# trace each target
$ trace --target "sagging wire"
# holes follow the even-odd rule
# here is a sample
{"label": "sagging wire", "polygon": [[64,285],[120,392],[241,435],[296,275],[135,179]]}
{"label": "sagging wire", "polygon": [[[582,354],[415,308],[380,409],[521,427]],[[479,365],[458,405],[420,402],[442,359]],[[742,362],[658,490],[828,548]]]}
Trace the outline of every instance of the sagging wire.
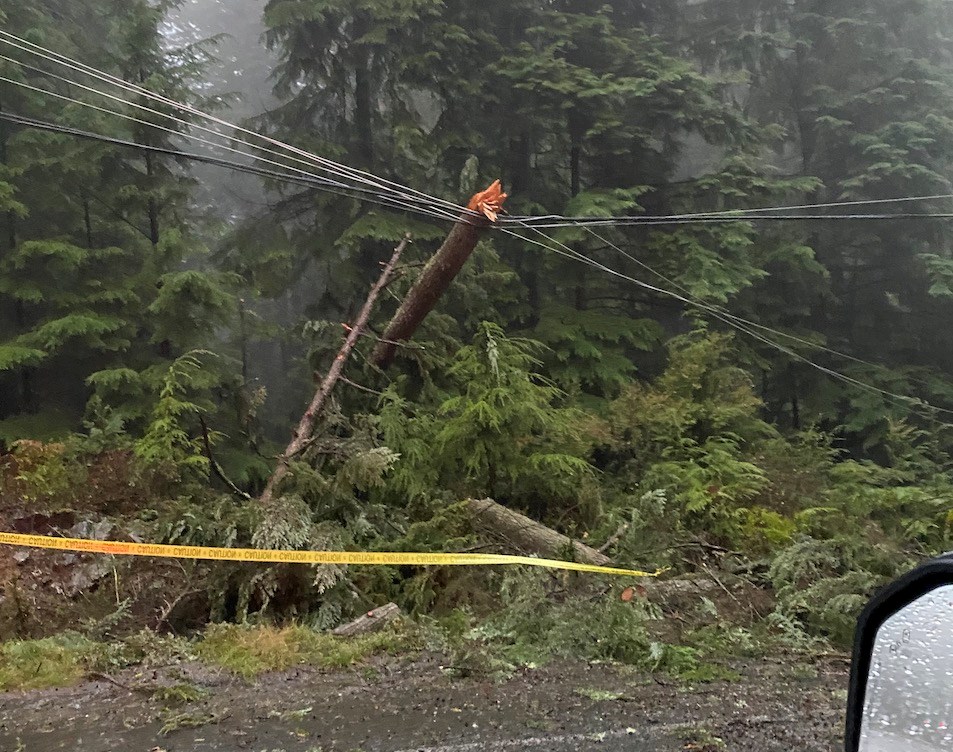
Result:
{"label": "sagging wire", "polygon": [[[524,223],[543,229],[605,225],[615,226],[636,224],[667,223],[676,223],[699,219],[716,219],[727,222],[736,221],[750,221],[757,218],[751,215],[778,216],[783,219],[825,219],[831,217],[856,219],[861,218],[894,218],[899,216],[920,217],[914,214],[847,215],[843,214],[805,215],[769,215],[768,212],[795,211],[811,209],[841,208],[953,199],[953,193],[915,196],[792,205],[726,210],[722,211],[650,216],[628,216],[592,217],[583,216],[569,217],[557,215],[509,217],[510,221],[517,224]],[[925,216],[947,216],[929,214]]]}
{"label": "sagging wire", "polygon": [[[694,301],[695,305],[719,314],[743,325],[754,328],[797,343],[803,346],[862,365],[880,370],[887,370],[886,366],[865,360],[793,334],[788,333],[731,313],[720,306],[714,306],[706,303],[683,286],[588,227],[587,232],[593,237],[619,253],[624,257],[660,279],[670,286]],[[926,382],[918,379],[911,379],[915,382],[927,386]]]}
{"label": "sagging wire", "polygon": [[[176,158],[204,163],[254,175],[267,179],[313,187],[324,192],[371,203],[402,211],[417,213],[430,218],[447,221],[446,217],[408,206],[404,203],[365,188],[350,187],[325,177],[305,173],[294,175],[264,168],[259,166],[177,149],[141,144],[131,141],[10,113],[0,112],[0,120],[39,130],[72,136],[145,152],[161,154]],[[78,100],[77,104],[86,104]]]}
{"label": "sagging wire", "polygon": [[[279,162],[195,136],[191,131],[194,128],[225,140],[240,144],[306,165],[313,166],[303,160],[294,158],[269,149],[264,149],[241,139],[232,138],[212,129],[103,91],[0,54],[1,59],[28,70],[103,97],[179,124],[186,127],[187,131],[182,131],[128,115],[119,111],[93,107],[98,110],[167,132],[182,138],[191,139],[218,149],[230,151],[315,178],[314,173]],[[39,92],[62,98],[79,105],[92,106],[80,100],[69,97],[5,77],[0,76],[0,80]],[[431,208],[434,215],[441,215],[443,219],[456,220],[458,215]],[[339,187],[357,189],[344,183],[338,183]],[[393,192],[381,192],[393,197]],[[336,172],[321,168],[336,174]]]}
{"label": "sagging wire", "polygon": [[924,400],[896,393],[855,378],[816,362],[725,316],[716,308],[663,288],[652,285],[632,276],[628,275],[580,253],[560,241],[527,224],[524,229],[536,232],[547,242],[540,241],[506,228],[500,228],[505,233],[580,263],[585,264],[616,277],[623,279],[651,292],[675,299],[691,307],[697,308],[735,329],[792,358],[833,378],[865,391],[876,394],[890,403],[930,421],[935,421],[936,417],[918,410],[916,406],[923,406],[931,410],[953,416],[953,410],[935,406]]}
{"label": "sagging wire", "polygon": [[[312,166],[316,165],[331,173],[395,195],[402,200],[424,201],[434,209],[440,208],[454,216],[471,213],[466,208],[420,191],[314,154],[271,137],[229,122],[189,105],[158,94],[47,48],[0,29],[0,42],[119,88],[162,103],[214,123],[258,139],[303,158]],[[244,142],[248,146],[299,162],[303,161],[258,145]],[[229,138],[215,131],[211,131],[220,137]],[[166,113],[157,113],[167,118]]]}
{"label": "sagging wire", "polygon": [[[294,167],[246,152],[240,149],[213,142],[195,135],[181,132],[163,125],[157,124],[114,110],[3,76],[0,76],[0,81],[82,107],[140,124],[189,140],[270,164],[286,170],[291,170],[311,182],[318,181],[327,186],[326,190],[340,195],[351,196],[347,191],[370,192],[369,189],[352,186]],[[417,213],[443,221],[457,221],[457,218],[443,213],[432,212],[428,209],[411,205],[383,193],[376,196],[368,196],[366,200],[396,209]]]}

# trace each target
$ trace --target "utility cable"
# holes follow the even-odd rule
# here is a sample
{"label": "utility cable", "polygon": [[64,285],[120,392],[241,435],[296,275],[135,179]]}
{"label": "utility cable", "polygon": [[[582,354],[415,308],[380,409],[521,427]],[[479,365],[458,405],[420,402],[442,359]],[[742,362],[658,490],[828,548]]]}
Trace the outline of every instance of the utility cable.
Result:
{"label": "utility cable", "polygon": [[[310,180],[325,181],[330,185],[342,191],[355,190],[367,190],[321,177],[307,171],[265,158],[256,156],[230,146],[216,143],[192,134],[186,133],[114,110],[3,76],[0,76],[0,81],[80,106],[153,128],[183,138],[270,164],[286,170],[292,170]],[[392,194],[384,194],[390,197],[376,199],[377,203],[407,211],[416,212],[436,219],[447,220],[452,218],[444,213],[432,212],[428,209],[414,206],[392,198]],[[457,217],[452,217],[453,221],[457,221]]]}
{"label": "utility cable", "polygon": [[541,242],[504,227],[503,232],[578,262],[586,264],[609,274],[625,280],[651,292],[673,298],[692,307],[699,308],[715,318],[765,344],[831,377],[868,392],[877,394],[888,401],[928,420],[936,420],[932,415],[918,411],[911,403],[922,405],[937,412],[953,415],[953,410],[935,406],[923,400],[895,393],[860,380],[815,362],[737,322],[724,316],[714,308],[694,301],[680,294],[650,284],[612,268],[578,252],[561,242],[528,225],[525,229],[532,230],[549,242]]}
{"label": "utility cable", "polygon": [[[222,126],[233,129],[309,160],[310,164],[320,165],[323,169],[379,189],[392,191],[400,198],[427,202],[433,207],[439,207],[454,213],[467,213],[469,209],[400,184],[311,153],[252,130],[236,125],[184,103],[163,96],[42,46],[0,29],[0,41],[21,50],[120,88],[163,103]],[[260,150],[265,147],[254,146]]]}
{"label": "utility cable", "polygon": [[[225,135],[214,129],[191,122],[178,117],[86,85],[73,80],[0,54],[0,60],[4,60],[20,67],[89,92],[159,117],[168,119],[185,127],[185,131],[168,128],[161,129],[184,138],[191,137],[190,129],[196,129],[228,141],[242,144],[250,148],[313,167],[311,163],[235,138]],[[298,171],[310,175],[314,174],[285,164],[258,157],[271,164]],[[217,148],[237,151],[232,147],[203,140],[202,142]],[[161,127],[150,121],[138,119],[134,121],[150,126]],[[341,178],[340,172],[326,167],[320,168]],[[456,220],[457,214],[444,211],[445,218]],[[238,153],[255,158],[256,155],[238,151]],[[13,83],[17,82],[7,78],[0,77],[0,79]],[[109,111],[121,116],[117,111]],[[77,103],[81,100],[71,100]]]}
{"label": "utility cable", "polygon": [[161,154],[179,159],[194,161],[258,176],[267,179],[313,187],[324,192],[368,202],[403,211],[415,211],[428,217],[445,221],[445,217],[410,208],[404,203],[365,188],[344,186],[336,181],[320,176],[294,175],[264,168],[259,166],[182,150],[139,143],[10,113],[0,111],[0,120],[39,130],[71,136],[144,152]]}

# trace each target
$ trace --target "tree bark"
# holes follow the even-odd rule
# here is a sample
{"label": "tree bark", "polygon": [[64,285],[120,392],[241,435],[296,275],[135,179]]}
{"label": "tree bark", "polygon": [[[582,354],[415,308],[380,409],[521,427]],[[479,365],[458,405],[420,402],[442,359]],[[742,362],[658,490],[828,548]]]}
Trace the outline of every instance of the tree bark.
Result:
{"label": "tree bark", "polygon": [[611,564],[610,558],[596,550],[555,531],[548,527],[489,499],[476,500],[471,498],[468,503],[476,527],[500,536],[516,549],[550,558],[559,558],[571,550],[574,554],[577,561],[603,566]]}
{"label": "tree bark", "polygon": [[312,436],[317,421],[334,387],[340,378],[350,355],[367,326],[374,305],[379,295],[391,280],[398,260],[410,241],[409,233],[395,249],[379,278],[372,287],[346,339],[300,421],[291,441],[279,459],[278,464],[269,479],[259,501],[261,505],[267,506],[273,501],[275,492],[283,479],[287,476],[291,460],[305,449]]}
{"label": "tree bark", "polygon": [[378,631],[396,619],[400,613],[399,607],[393,603],[388,604],[372,610],[358,618],[333,630],[332,635],[340,637],[348,637],[366,634]]}
{"label": "tree bark", "polygon": [[462,215],[453,227],[444,242],[427,264],[390,322],[372,356],[372,361],[378,368],[385,368],[393,362],[398,342],[408,340],[435,306],[472,253],[480,237],[489,225],[489,220],[471,215]]}

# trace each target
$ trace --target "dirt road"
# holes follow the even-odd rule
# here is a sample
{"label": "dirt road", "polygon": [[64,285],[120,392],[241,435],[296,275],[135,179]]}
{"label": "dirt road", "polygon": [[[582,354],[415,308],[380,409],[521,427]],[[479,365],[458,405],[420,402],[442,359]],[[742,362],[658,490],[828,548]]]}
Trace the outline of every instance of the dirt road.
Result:
{"label": "dirt road", "polygon": [[448,676],[435,656],[406,661],[387,660],[340,674],[303,670],[268,675],[250,683],[191,664],[144,673],[123,672],[69,689],[0,694],[0,750],[7,752],[151,752],[234,752],[462,752],[540,750],[551,752],[600,750],[611,752],[715,752],[722,749],[745,752],[829,752],[837,748],[846,686],[846,663],[836,658],[807,665],[801,657],[781,656],[736,666],[742,680],[689,686],[607,665],[566,664],[522,672],[504,681]]}

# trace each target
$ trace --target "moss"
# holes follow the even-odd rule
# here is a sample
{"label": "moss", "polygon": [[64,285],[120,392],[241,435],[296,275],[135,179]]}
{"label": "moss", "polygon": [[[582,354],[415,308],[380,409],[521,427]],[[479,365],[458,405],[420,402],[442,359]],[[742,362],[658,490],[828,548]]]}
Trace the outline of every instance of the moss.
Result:
{"label": "moss", "polygon": [[258,626],[254,627],[218,624],[210,626],[201,642],[197,646],[197,653],[202,660],[231,671],[249,680],[265,672],[286,670],[295,666],[307,665],[325,668],[343,668],[358,663],[375,654],[399,652],[413,648],[413,641],[407,633],[393,630],[352,638],[339,638],[301,626],[278,627],[270,626]]}
{"label": "moss", "polygon": [[678,679],[683,682],[691,684],[702,683],[709,683],[719,681],[726,681],[730,682],[739,681],[742,677],[737,671],[718,664],[710,663],[701,663],[693,668],[682,672],[677,675]]}
{"label": "moss", "polygon": [[84,676],[89,666],[95,664],[102,654],[103,646],[78,635],[68,633],[63,635],[39,640],[13,641],[0,645],[0,689],[5,690],[19,689],[23,690],[70,686],[79,682]]}

